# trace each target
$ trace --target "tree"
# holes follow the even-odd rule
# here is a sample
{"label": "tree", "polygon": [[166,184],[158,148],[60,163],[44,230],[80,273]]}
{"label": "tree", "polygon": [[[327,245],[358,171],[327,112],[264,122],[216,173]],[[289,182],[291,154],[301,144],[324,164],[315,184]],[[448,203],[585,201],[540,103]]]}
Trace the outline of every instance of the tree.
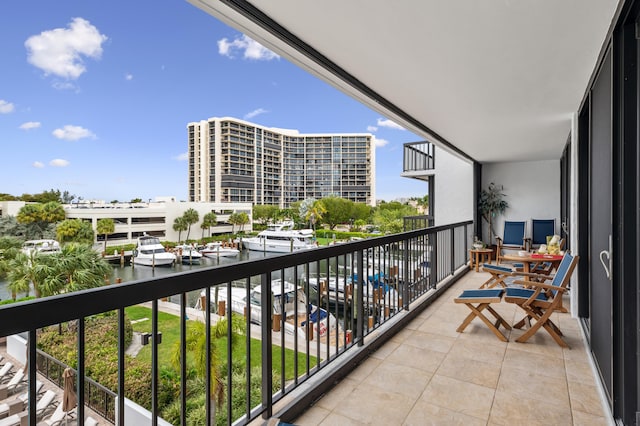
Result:
{"label": "tree", "polygon": [[107,246],[107,242],[108,234],[114,233],[115,229],[115,224],[113,219],[109,218],[105,218],[97,220],[97,230],[98,234],[104,234],[104,250],[106,253]]}
{"label": "tree", "polygon": [[17,216],[18,223],[27,225],[29,231],[35,233],[40,238],[44,238],[44,234],[49,224],[56,223],[65,219],[65,211],[61,204],[55,201],[54,201],[43,204],[27,204],[20,209]]}
{"label": "tree", "polygon": [[372,214],[373,209],[371,206],[364,203],[353,203],[352,208],[351,215],[351,219],[355,221],[361,220],[367,222],[370,218]]}
{"label": "tree", "polygon": [[379,205],[373,215],[373,222],[384,234],[402,232],[404,226],[403,221],[404,217],[409,216],[415,216],[417,213],[416,209],[408,205],[397,202],[392,202]]}
{"label": "tree", "polygon": [[[210,346],[207,348],[206,339],[206,329],[204,324],[198,321],[187,321],[187,328],[186,343],[187,355],[193,356],[193,364],[197,375],[206,381],[207,367],[206,359],[207,349],[210,352],[211,361],[209,367],[211,386],[211,395],[212,399],[215,403],[215,407],[221,407],[224,400],[224,386],[222,372],[224,361],[220,357],[216,348],[216,341],[227,337],[228,321],[226,317],[220,320],[211,326],[210,337]],[[245,334],[245,322],[243,318],[235,314],[231,314],[231,340],[230,344],[232,349],[240,342],[239,336]],[[181,362],[181,350],[180,343],[178,340],[173,348],[172,359],[173,366],[179,371]]]}
{"label": "tree", "polygon": [[184,212],[183,216],[184,220],[187,225],[187,235],[186,240],[188,241],[189,240],[191,225],[197,223],[199,220],[199,216],[198,212],[194,209],[193,208],[189,208]]}
{"label": "tree", "polygon": [[321,221],[327,225],[332,231],[339,224],[348,223],[352,216],[351,215],[353,208],[354,202],[340,197],[331,196],[333,197],[327,197],[320,200],[326,211],[322,214]]}
{"label": "tree", "polygon": [[315,227],[316,223],[321,221],[323,216],[327,211],[324,205],[321,201],[315,201],[307,211],[304,217],[306,222],[307,220],[310,224],[315,233]]}
{"label": "tree", "polygon": [[239,220],[238,213],[234,212],[229,217],[228,222],[232,224],[232,233],[235,233],[235,226],[238,225],[239,225]]}
{"label": "tree", "polygon": [[255,205],[253,208],[253,220],[262,224],[263,225],[267,225],[268,222],[276,218],[279,210],[278,206],[270,205]]}
{"label": "tree", "polygon": [[202,225],[201,223],[201,227],[203,230],[203,236],[202,236],[204,239],[204,230],[207,229],[209,230],[209,238],[211,235],[211,227],[217,225],[217,215],[213,212],[209,212],[204,215]]}
{"label": "tree", "polygon": [[504,199],[505,195],[502,191],[504,186],[499,186],[492,182],[491,182],[487,188],[481,190],[478,206],[483,219],[488,222],[489,236],[489,241],[492,242],[494,237],[493,232],[493,222],[494,218],[503,213],[508,208],[508,204]]}
{"label": "tree", "polygon": [[62,247],[61,253],[49,254],[41,254],[34,251],[29,255],[20,252],[9,263],[10,269],[7,276],[14,299],[16,294],[20,292],[28,292],[32,284],[36,297],[42,297],[101,286],[111,270],[110,265],[105,261],[89,245],[74,243],[70,243]]}
{"label": "tree", "polygon": [[75,242],[89,245],[90,246],[95,242],[95,234],[90,222],[79,219],[68,219],[58,224],[56,231],[56,238],[60,243],[71,242]]}
{"label": "tree", "polygon": [[183,216],[174,219],[173,228],[173,230],[179,233],[178,242],[181,242],[181,232],[186,231],[188,227],[188,225],[185,220]]}
{"label": "tree", "polygon": [[131,199],[130,203],[141,203],[142,201],[142,199],[140,198],[134,198],[132,199]]}

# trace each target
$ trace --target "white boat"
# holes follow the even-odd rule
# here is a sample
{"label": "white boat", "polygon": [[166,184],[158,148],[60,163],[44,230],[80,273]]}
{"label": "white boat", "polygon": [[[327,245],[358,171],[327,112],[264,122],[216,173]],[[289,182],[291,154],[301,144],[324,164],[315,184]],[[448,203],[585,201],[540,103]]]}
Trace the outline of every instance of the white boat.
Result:
{"label": "white boat", "polygon": [[160,242],[159,238],[145,235],[138,238],[136,248],[133,254],[132,261],[135,265],[152,266],[169,266],[176,262],[176,256],[172,253],[166,251],[164,247]]}
{"label": "white boat", "polygon": [[203,254],[194,247],[188,244],[183,244],[175,247],[180,258],[182,264],[192,265],[195,264],[200,264],[201,259],[203,258]]}
{"label": "white boat", "polygon": [[221,242],[211,242],[206,244],[204,248],[200,249],[200,252],[205,256],[210,258],[225,257],[234,257],[239,255],[240,251],[232,247],[223,246]]}
{"label": "white boat", "polygon": [[[308,312],[310,332],[313,331],[313,335],[322,338],[335,331],[339,326],[334,315],[321,308],[308,302],[302,286],[295,287],[291,282],[284,281],[284,292],[282,292],[283,283],[279,280],[274,280],[271,287],[273,304],[273,314],[280,314],[284,319],[282,325],[286,334],[291,335],[297,334],[299,339],[306,340],[306,324]],[[245,312],[247,294],[245,287],[231,287],[231,310],[244,316]],[[250,290],[249,295],[251,303],[251,323],[261,324],[261,297],[262,289],[259,285]],[[219,286],[217,290],[217,301],[227,301],[227,286]],[[210,300],[211,306],[216,306],[216,289],[212,287]],[[202,297],[196,303],[196,309],[201,309]],[[295,315],[296,311],[296,301],[298,318],[296,327]],[[206,290],[202,290],[201,295],[206,296]]]}
{"label": "white boat", "polygon": [[57,253],[61,252],[61,248],[59,242],[51,239],[41,239],[37,240],[28,240],[24,242],[21,251],[29,256],[33,251],[37,254],[50,254]]}
{"label": "white boat", "polygon": [[242,238],[242,242],[243,246],[250,250],[258,251],[271,252],[288,253],[301,250],[316,248],[317,246],[314,240],[312,229],[305,229],[297,230],[293,229],[293,221],[278,223],[269,225],[267,229],[262,231],[255,237]]}

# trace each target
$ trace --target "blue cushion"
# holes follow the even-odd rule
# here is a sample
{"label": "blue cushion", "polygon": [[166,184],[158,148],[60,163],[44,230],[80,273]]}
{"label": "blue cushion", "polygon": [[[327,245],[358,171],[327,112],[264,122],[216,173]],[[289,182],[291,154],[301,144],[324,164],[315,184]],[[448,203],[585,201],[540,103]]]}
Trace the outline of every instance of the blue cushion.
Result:
{"label": "blue cushion", "polygon": [[513,271],[511,268],[507,267],[500,266],[491,264],[484,263],[482,268],[495,270],[503,272],[512,273]]}
{"label": "blue cushion", "polygon": [[[522,288],[512,287],[507,287],[506,290],[506,297],[514,297],[526,299],[530,298],[533,294],[535,290]],[[536,298],[536,300],[547,301],[548,299],[545,293],[541,292]]]}
{"label": "blue cushion", "polygon": [[476,290],[464,290],[462,294],[457,298],[475,298],[473,299],[482,298],[493,298],[500,297],[504,290],[502,289],[478,289]]}

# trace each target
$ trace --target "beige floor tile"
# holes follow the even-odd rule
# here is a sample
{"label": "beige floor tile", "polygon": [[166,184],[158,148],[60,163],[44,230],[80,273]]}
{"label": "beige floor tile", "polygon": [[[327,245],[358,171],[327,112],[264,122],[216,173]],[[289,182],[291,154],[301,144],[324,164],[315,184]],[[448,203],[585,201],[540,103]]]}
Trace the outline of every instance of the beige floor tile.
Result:
{"label": "beige floor tile", "polygon": [[373,358],[369,358],[364,361],[354,370],[349,374],[349,378],[358,382],[360,382],[366,378],[375,368],[383,362],[379,359]]}
{"label": "beige floor tile", "polygon": [[446,354],[436,351],[434,351],[417,347],[407,344],[405,344],[396,349],[387,359],[387,362],[414,368],[425,372],[434,373],[440,365]]}
{"label": "beige floor tile", "polygon": [[[424,323],[416,330],[426,333],[432,333],[456,338],[459,334],[455,330],[467,314],[460,310],[460,314],[450,318],[436,316],[435,314],[424,321]],[[459,317],[459,321],[454,320]]]}
{"label": "beige floor tile", "polygon": [[405,328],[394,335],[390,340],[391,341],[398,342],[402,343],[408,339],[413,335],[414,331],[414,329]]}
{"label": "beige floor tile", "polygon": [[514,344],[514,346],[509,345],[506,352],[503,367],[512,367],[527,372],[533,369],[536,373],[552,377],[565,377],[564,360],[560,358],[550,357],[542,354],[521,350],[521,346],[526,344]]}
{"label": "beige floor tile", "polygon": [[[336,413],[330,413],[327,417],[323,419],[319,426],[358,426],[367,424]],[[297,421],[295,425],[297,426]]]}
{"label": "beige floor tile", "polygon": [[432,333],[427,333],[420,331],[415,331],[412,335],[405,343],[405,344],[424,349],[427,349],[438,352],[447,353],[450,351],[457,339],[453,337],[444,336]]}
{"label": "beige floor tile", "polygon": [[551,425],[572,425],[572,416],[569,408],[551,404],[531,398],[523,398],[520,396],[505,392],[497,391],[490,415],[489,424],[494,425],[542,425],[546,426]]}
{"label": "beige floor tile", "polygon": [[386,343],[381,347],[376,350],[370,357],[376,358],[382,360],[386,359],[395,350],[401,345],[401,342],[391,340]]}
{"label": "beige floor tile", "polygon": [[524,399],[535,399],[567,409],[570,409],[570,404],[567,381],[564,376],[552,376],[541,374],[535,365],[531,365],[530,369],[526,370],[509,366],[503,366],[497,386],[497,390],[501,392],[517,396]]}
{"label": "beige floor tile", "polygon": [[375,386],[361,385],[355,389],[350,398],[346,399],[333,410],[334,414],[341,415],[362,423],[376,425],[390,425],[401,424],[402,420],[406,418],[415,403],[415,399],[397,393],[384,391]]}
{"label": "beige floor tile", "polygon": [[[506,347],[507,343],[502,341],[479,319],[475,318],[464,330],[464,331],[458,334],[459,339],[475,341],[480,343],[491,342],[502,345]],[[510,331],[505,329],[506,328],[500,325],[499,330],[507,339],[510,339]],[[460,320],[453,324],[456,329],[461,324],[465,317],[461,317]]]}
{"label": "beige floor tile", "polygon": [[568,381],[568,383],[571,406],[572,410],[579,411],[598,416],[603,416],[604,414],[600,397],[595,385],[587,385],[577,382]]}
{"label": "beige floor tile", "polygon": [[321,407],[315,406],[310,408],[295,420],[296,426],[315,426],[320,424],[331,412],[331,411]]}
{"label": "beige floor tile", "polygon": [[505,356],[507,345],[497,340],[495,337],[482,342],[468,339],[457,339],[452,347],[450,352],[460,356],[485,362],[492,363],[497,363],[501,364]]}
{"label": "beige floor tile", "polygon": [[472,417],[458,412],[452,411],[442,407],[422,401],[418,401],[402,424],[406,426],[435,426],[440,425],[447,426],[451,425],[468,426],[482,426],[486,424],[485,420]]}
{"label": "beige floor tile", "polygon": [[605,426],[609,424],[604,417],[582,412],[583,411],[573,411],[573,425],[580,426]]}
{"label": "beige floor tile", "polygon": [[397,393],[411,398],[417,400],[424,390],[431,378],[433,373],[407,366],[398,364],[392,361],[382,364],[377,368],[362,382],[361,386],[368,386],[377,387],[384,391]]}
{"label": "beige floor tile", "polygon": [[350,395],[360,382],[354,380],[348,377],[341,381],[329,392],[324,395],[320,400],[316,402],[316,407],[324,408],[328,410],[332,410],[345,399],[350,397]]}
{"label": "beige floor tile", "polygon": [[420,401],[433,404],[459,413],[484,420],[488,419],[494,395],[494,390],[486,387],[435,374],[429,383],[421,397]]}
{"label": "beige floor tile", "polygon": [[567,377],[567,380],[577,382],[588,385],[594,386],[595,384],[594,373],[590,363],[587,361],[569,360],[565,360],[565,365]]}
{"label": "beige floor tile", "polygon": [[520,343],[515,340],[522,336],[528,329],[524,328],[522,329],[513,329],[510,338],[510,346],[516,349],[559,359],[563,359],[563,348],[557,344],[549,334],[543,329],[539,330],[524,343]]}
{"label": "beige floor tile", "polygon": [[500,377],[501,367],[501,363],[489,363],[451,353],[445,358],[436,372],[436,374],[479,385],[495,389],[498,383],[498,378]]}

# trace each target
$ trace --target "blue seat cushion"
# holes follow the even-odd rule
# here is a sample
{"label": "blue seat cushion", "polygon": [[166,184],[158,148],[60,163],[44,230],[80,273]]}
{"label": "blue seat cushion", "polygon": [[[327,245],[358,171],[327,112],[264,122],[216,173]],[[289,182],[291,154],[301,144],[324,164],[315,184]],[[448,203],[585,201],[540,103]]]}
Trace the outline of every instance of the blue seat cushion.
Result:
{"label": "blue seat cushion", "polygon": [[[526,299],[530,298],[533,294],[535,290],[522,288],[512,287],[507,287],[506,290],[506,297],[513,297]],[[536,298],[536,300],[547,301],[548,299],[545,293],[541,292]]]}
{"label": "blue seat cushion", "polygon": [[475,299],[482,298],[493,298],[500,297],[504,290],[502,289],[477,289],[475,290],[464,290],[462,294],[457,298],[471,298]]}
{"label": "blue seat cushion", "polygon": [[512,273],[513,271],[511,268],[507,267],[500,266],[491,264],[484,263],[483,266],[484,269],[491,270],[499,271],[507,273]]}

